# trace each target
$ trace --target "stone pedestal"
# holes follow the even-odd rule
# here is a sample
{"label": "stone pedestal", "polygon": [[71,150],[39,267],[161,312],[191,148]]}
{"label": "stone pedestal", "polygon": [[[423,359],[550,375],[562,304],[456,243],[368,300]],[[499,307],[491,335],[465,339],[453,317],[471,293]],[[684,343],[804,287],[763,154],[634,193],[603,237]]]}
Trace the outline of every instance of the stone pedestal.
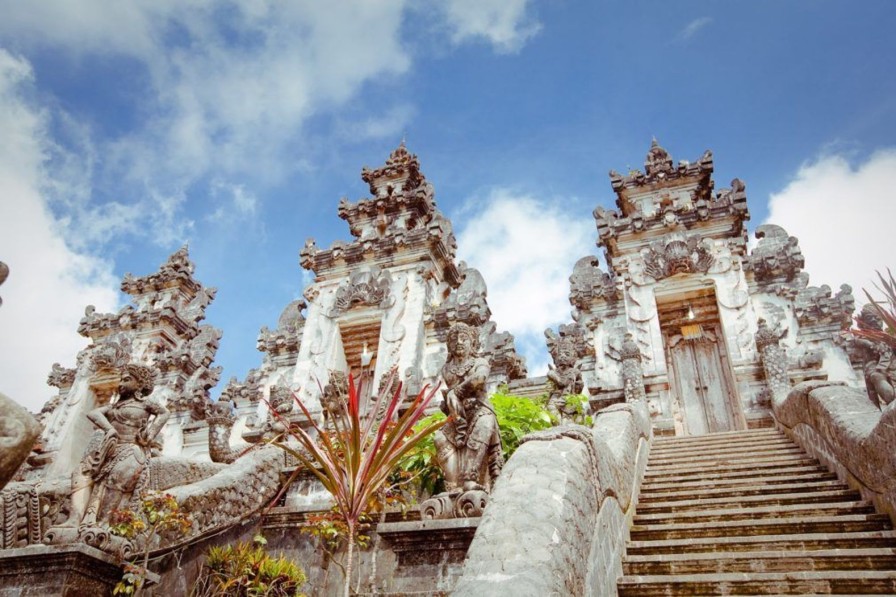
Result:
{"label": "stone pedestal", "polygon": [[430,520],[384,523],[378,524],[376,530],[378,535],[388,542],[389,548],[398,556],[398,566],[440,565],[451,564],[462,566],[467,550],[479,524],[479,518],[457,518],[444,520]]}
{"label": "stone pedestal", "polygon": [[74,597],[102,597],[111,596],[115,584],[121,579],[122,569],[115,559],[101,551],[84,545],[51,546],[33,545],[23,548],[0,551],[0,597],[44,597],[51,596]]}

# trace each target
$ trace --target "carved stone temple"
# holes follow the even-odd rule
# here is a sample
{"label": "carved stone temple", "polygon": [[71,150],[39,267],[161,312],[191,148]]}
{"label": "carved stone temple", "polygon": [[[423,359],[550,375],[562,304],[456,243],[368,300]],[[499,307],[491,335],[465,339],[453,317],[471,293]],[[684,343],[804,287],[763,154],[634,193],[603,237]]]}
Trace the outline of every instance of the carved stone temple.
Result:
{"label": "carved stone temple", "polygon": [[[199,573],[206,548],[265,535],[269,549],[285,553],[306,569],[309,594],[333,595],[342,580],[319,540],[299,529],[332,505],[327,492],[299,462],[268,442],[292,425],[310,426],[295,401],[297,397],[323,429],[331,429],[350,374],[372,393],[401,390],[405,408],[425,385],[442,385],[439,408],[451,418],[434,436],[434,458],[444,473],[445,493],[417,495],[410,513],[388,512],[370,526],[370,547],[357,555],[361,593],[453,595],[896,594],[893,519],[896,514],[896,355],[887,343],[850,331],[856,306],[850,287],[811,286],[798,240],[773,223],[757,227],[751,244],[745,182],[715,189],[712,153],[677,163],[654,139],[642,170],[610,174],[610,192],[595,199],[596,244],[604,253],[579,258],[570,275],[570,320],[544,332],[553,363],[545,376],[530,377],[510,335],[493,322],[482,274],[456,258],[456,239],[415,156],[401,143],[381,167],[360,172],[370,196],[335,205],[350,238],[323,249],[311,238],[298,248],[300,265],[314,275],[302,296],[284,307],[275,329],[261,328],[257,343],[261,363],[242,380],[232,378],[212,400],[222,370],[213,363],[223,330],[201,322],[217,291],[197,281],[187,246],[173,253],[156,272],[121,281],[132,302],[117,313],[99,313],[88,305],[77,330],[87,340],[75,363],[52,364],[47,383],[57,390],[38,416],[40,437],[11,406],[0,412],[0,459],[12,480],[0,490],[0,595],[110,595],[126,561],[147,550],[155,580],[147,594],[186,595]],[[148,490],[170,493],[192,521],[186,534],[125,538],[110,531],[117,510],[137,508]],[[526,436],[506,463],[491,394],[505,384],[511,393],[544,403],[558,424]],[[859,330],[882,330],[881,319],[872,306],[858,316]],[[385,418],[364,399],[364,417]],[[581,394],[587,419],[570,405]]]}

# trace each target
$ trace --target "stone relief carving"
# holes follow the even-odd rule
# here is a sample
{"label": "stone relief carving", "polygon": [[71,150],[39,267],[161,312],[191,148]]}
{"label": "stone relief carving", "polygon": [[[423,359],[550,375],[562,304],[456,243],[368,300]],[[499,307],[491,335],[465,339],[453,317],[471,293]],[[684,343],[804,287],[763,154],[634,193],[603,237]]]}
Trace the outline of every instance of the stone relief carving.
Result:
{"label": "stone relief carving", "polygon": [[337,317],[357,305],[369,305],[385,309],[390,307],[395,300],[391,295],[392,279],[388,270],[371,269],[352,273],[347,281],[340,285],[336,292],[334,305],[328,313],[331,318]]}
{"label": "stone relief carving", "polygon": [[714,257],[703,239],[695,234],[684,239],[680,238],[673,238],[667,241],[656,241],[641,252],[644,264],[643,272],[656,281],[681,273],[707,273],[714,261]]}
{"label": "stone relief carving", "polygon": [[785,351],[780,344],[780,340],[787,336],[788,330],[778,331],[769,327],[765,319],[759,318],[755,339],[765,375],[766,382],[772,397],[775,401],[783,401],[790,389],[790,382],[788,372],[788,359]]}
{"label": "stone relief carving", "polygon": [[434,436],[438,463],[444,474],[447,493],[432,497],[421,505],[421,514],[426,518],[448,518],[480,515],[487,501],[487,495],[503,464],[501,441],[496,418],[487,398],[486,385],[489,375],[489,362],[478,355],[478,333],[476,329],[463,323],[455,323],[449,331],[447,340],[449,357],[441,372],[447,388],[443,393],[442,410],[452,418]]}
{"label": "stone relief carving", "polygon": [[329,372],[328,384],[324,387],[321,402],[326,427],[332,431],[335,429],[335,421],[341,417],[344,411],[348,396],[348,381],[345,371],[334,370]]}
{"label": "stone relief carving", "polygon": [[626,332],[622,338],[617,340],[615,344],[611,342],[606,353],[609,357],[621,363],[623,390],[626,402],[632,402],[638,400],[646,400],[646,393],[643,374],[642,354],[633,334]]}

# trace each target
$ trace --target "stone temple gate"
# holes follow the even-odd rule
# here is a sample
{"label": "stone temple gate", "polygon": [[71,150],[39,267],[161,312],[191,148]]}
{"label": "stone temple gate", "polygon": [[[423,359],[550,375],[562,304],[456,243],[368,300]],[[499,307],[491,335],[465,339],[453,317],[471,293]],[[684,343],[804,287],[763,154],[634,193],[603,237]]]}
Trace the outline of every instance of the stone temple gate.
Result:
{"label": "stone temple gate", "polygon": [[[892,517],[896,511],[893,416],[894,354],[885,346],[848,334],[855,306],[850,288],[811,287],[797,239],[773,224],[759,225],[749,245],[746,185],[738,179],[717,191],[709,150],[695,161],[676,162],[654,139],[642,170],[609,174],[616,207],[598,206],[593,212],[602,258],[589,254],[576,261],[570,279],[571,320],[544,332],[554,363],[545,377],[530,377],[509,333],[498,330],[488,305],[485,279],[476,269],[456,260],[456,239],[415,156],[402,143],[380,168],[361,170],[371,195],[354,203],[342,198],[337,208],[352,238],[322,249],[310,238],[300,250],[300,265],[315,275],[302,297],[285,307],[275,329],[261,328],[257,343],[263,361],[244,378],[227,381],[217,402],[209,397],[222,372],[213,363],[222,331],[201,321],[217,291],[198,282],[186,247],[176,252],[153,274],[125,277],[121,287],[133,302],[117,313],[100,314],[89,305],[77,330],[90,341],[71,368],[54,363],[47,382],[59,390],[38,416],[41,436],[0,496],[0,595],[62,594],[69,586],[104,595],[120,573],[119,560],[135,546],[108,533],[108,503],[129,503],[145,489],[168,491],[194,520],[187,537],[154,543],[161,594],[183,594],[201,567],[201,547],[260,531],[304,563],[316,587],[329,587],[320,550],[295,530],[310,514],[329,509],[328,495],[305,473],[271,510],[269,506],[296,463],[264,443],[288,425],[309,426],[293,402],[294,393],[324,426],[350,372],[381,392],[393,392],[401,380],[405,397],[414,397],[424,385],[478,374],[477,386],[457,401],[504,386],[521,397],[545,396],[560,425],[527,437],[507,463],[489,461],[489,483],[464,482],[477,495],[493,494],[468,513],[451,519],[455,494],[444,493],[445,516],[414,512],[408,521],[384,520],[375,528],[375,548],[359,561],[368,593],[597,595],[641,593],[631,587],[656,583],[658,594],[704,590],[683,580],[644,580],[661,567],[658,561],[632,559],[642,546],[635,537],[656,538],[648,502],[674,499],[678,482],[710,497],[726,512],[742,503],[735,485],[750,466],[782,476],[804,460],[793,450],[804,450],[838,475],[842,496],[858,496]],[[744,499],[771,509],[731,513],[732,521],[800,508],[798,496],[762,501],[765,478],[758,472]],[[585,394],[594,427],[571,425],[562,399],[569,394]],[[854,584],[867,592],[896,590],[896,574],[888,568],[878,584]],[[838,581],[819,573],[813,590],[829,593]],[[799,470],[785,479],[794,492],[803,491]],[[718,520],[688,501],[695,520]],[[473,353],[457,357],[449,332]],[[863,310],[862,325],[879,330],[880,322]],[[784,446],[765,457],[756,441]],[[813,519],[821,534],[837,532]],[[698,485],[710,469],[709,489]],[[188,565],[166,557],[177,551]],[[714,538],[736,532],[724,526]]]}

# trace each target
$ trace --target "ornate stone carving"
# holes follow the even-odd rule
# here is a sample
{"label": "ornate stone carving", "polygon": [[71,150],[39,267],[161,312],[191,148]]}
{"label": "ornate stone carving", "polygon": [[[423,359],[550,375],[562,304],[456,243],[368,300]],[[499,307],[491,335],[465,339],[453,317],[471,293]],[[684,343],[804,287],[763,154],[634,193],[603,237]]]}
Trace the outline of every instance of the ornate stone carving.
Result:
{"label": "ornate stone carving", "polygon": [[243,405],[253,403],[257,403],[261,398],[263,394],[263,388],[261,382],[262,372],[257,369],[251,369],[243,382],[239,382],[236,377],[232,377],[222,391],[221,396],[221,400],[226,400],[235,404]]}
{"label": "ornate stone carving", "polygon": [[641,250],[644,263],[644,272],[655,280],[658,281],[670,276],[682,273],[706,273],[714,262],[714,258],[701,238],[697,234],[684,239],[676,238],[666,241],[658,241],[654,243],[647,249]]}
{"label": "ornate stone carving", "polygon": [[300,344],[300,336],[304,327],[305,319],[302,312],[307,306],[305,299],[298,299],[288,304],[279,317],[277,328],[271,332],[265,325],[261,328],[257,342],[257,349],[266,354],[266,360],[277,366],[293,366],[297,360]]}
{"label": "ornate stone carving", "polygon": [[794,313],[801,328],[807,328],[815,326],[833,325],[842,330],[846,330],[851,326],[855,303],[851,287],[844,283],[833,297],[831,289],[827,284],[820,287],[810,287],[801,289],[794,300]]}
{"label": "ornate stone carving", "polygon": [[484,279],[478,270],[470,267],[462,261],[458,267],[462,280],[460,286],[448,296],[432,315],[438,330],[445,334],[453,322],[462,322],[477,328],[490,319],[491,313],[487,301],[487,289]]}
{"label": "ornate stone carving", "polygon": [[339,418],[344,411],[345,405],[348,398],[348,380],[344,371],[334,370],[329,373],[328,382],[323,391],[321,399],[321,403],[324,413],[325,423],[330,430],[334,429],[336,419]]}
{"label": "ornate stone carving", "polygon": [[758,327],[755,337],[756,344],[764,370],[766,382],[771,394],[772,399],[776,402],[783,401],[790,389],[790,384],[788,372],[788,359],[785,351],[780,345],[780,340],[787,335],[788,330],[778,331],[770,328],[764,318],[759,318]]}
{"label": "ornate stone carving", "polygon": [[394,300],[390,292],[392,284],[391,275],[388,270],[371,269],[353,272],[348,280],[337,289],[334,306],[329,313],[329,317],[337,317],[353,307],[360,305],[375,306],[384,309],[389,308]]}
{"label": "ornate stone carving", "polygon": [[570,285],[569,301],[572,306],[581,311],[588,311],[596,301],[615,301],[619,298],[614,278],[600,268],[598,258],[590,255],[578,260],[573,268],[573,272],[569,279]]}
{"label": "ornate stone carving", "polygon": [[565,402],[565,397],[571,395],[581,395],[585,388],[582,372],[577,365],[579,357],[579,351],[575,340],[569,336],[557,338],[554,342],[550,342],[551,337],[547,334],[553,331],[549,329],[545,332],[549,339],[549,348],[553,361],[547,373],[547,384],[549,396],[548,407],[558,418],[561,423],[571,422],[576,414]]}
{"label": "ornate stone carving", "polygon": [[800,249],[797,238],[789,235],[782,227],[771,224],[765,224],[758,227],[755,232],[756,239],[760,239],[745,264],[748,270],[753,272],[755,280],[761,284],[769,284],[777,282],[789,283],[794,281],[801,272],[804,265],[804,259]]}
{"label": "ornate stone carving", "polygon": [[[486,395],[486,383],[489,376],[489,363],[478,355],[478,333],[474,328],[462,323],[456,323],[449,331],[447,340],[449,357],[442,370],[442,376],[447,387],[443,395],[442,410],[451,417],[448,423],[435,433],[434,437],[438,463],[443,472],[448,495],[433,496],[435,500],[451,500],[456,504],[463,493],[474,491],[486,494],[497,477],[503,465],[501,441],[496,418]],[[480,504],[484,504],[485,496],[478,494]],[[428,501],[421,506],[421,510],[427,508]],[[438,511],[445,511],[446,507],[438,507]]]}
{"label": "ornate stone carving", "polygon": [[617,347],[610,343],[606,352],[607,356],[620,362],[622,371],[623,390],[626,402],[633,402],[639,400],[646,400],[646,393],[643,374],[642,354],[632,333],[625,333]]}
{"label": "ornate stone carving", "polygon": [[48,538],[49,543],[79,541],[107,551],[128,549],[127,542],[110,535],[108,531],[109,517],[116,508],[136,508],[134,503],[143,491],[149,488],[149,461],[154,440],[169,417],[167,409],[149,397],[154,387],[154,374],[149,368],[129,363],[121,368],[117,392],[119,400],[93,410],[87,416],[97,429],[88,446],[79,468],[72,476],[71,516],[62,528],[51,529]]}
{"label": "ornate stone carving", "polygon": [[490,363],[493,378],[497,376],[509,380],[522,378],[526,376],[525,360],[516,352],[513,335],[508,332],[498,332],[496,324],[490,320],[491,313],[487,301],[487,288],[483,278],[479,271],[461,262],[459,270],[463,276],[463,280],[459,288],[450,294],[443,303],[436,308],[432,315],[437,335],[440,339],[445,339],[451,326],[457,323],[463,323],[479,330],[479,344],[482,354]]}
{"label": "ornate stone carving", "polygon": [[209,456],[212,462],[229,464],[235,461],[239,456],[240,452],[231,448],[230,439],[235,418],[233,414],[233,404],[227,400],[221,399],[211,405],[206,416],[206,420],[209,426],[208,437]]}
{"label": "ornate stone carving", "polygon": [[[896,397],[896,352],[886,343],[859,336],[850,335],[854,349],[851,353],[851,358],[862,366],[867,393],[871,401],[880,409],[894,401]],[[856,318],[857,328],[862,331],[883,331],[883,322],[873,305],[867,303]]]}
{"label": "ornate stone carving", "polygon": [[403,144],[392,153],[384,166],[373,170],[364,168],[361,176],[369,185],[373,197],[352,203],[345,199],[340,201],[338,215],[348,222],[350,231],[355,240],[349,243],[337,241],[329,249],[319,250],[311,239],[301,251],[301,266],[319,273],[327,271],[338,265],[359,263],[380,264],[398,259],[416,259],[427,252],[440,278],[455,288],[461,281],[455,262],[456,241],[450,224],[437,209],[432,185],[428,183],[420,170],[417,157],[409,153]]}
{"label": "ornate stone carving", "polygon": [[74,382],[76,375],[76,369],[66,368],[62,367],[59,363],[53,363],[52,367],[47,379],[47,384],[58,388],[61,390],[67,390]]}

